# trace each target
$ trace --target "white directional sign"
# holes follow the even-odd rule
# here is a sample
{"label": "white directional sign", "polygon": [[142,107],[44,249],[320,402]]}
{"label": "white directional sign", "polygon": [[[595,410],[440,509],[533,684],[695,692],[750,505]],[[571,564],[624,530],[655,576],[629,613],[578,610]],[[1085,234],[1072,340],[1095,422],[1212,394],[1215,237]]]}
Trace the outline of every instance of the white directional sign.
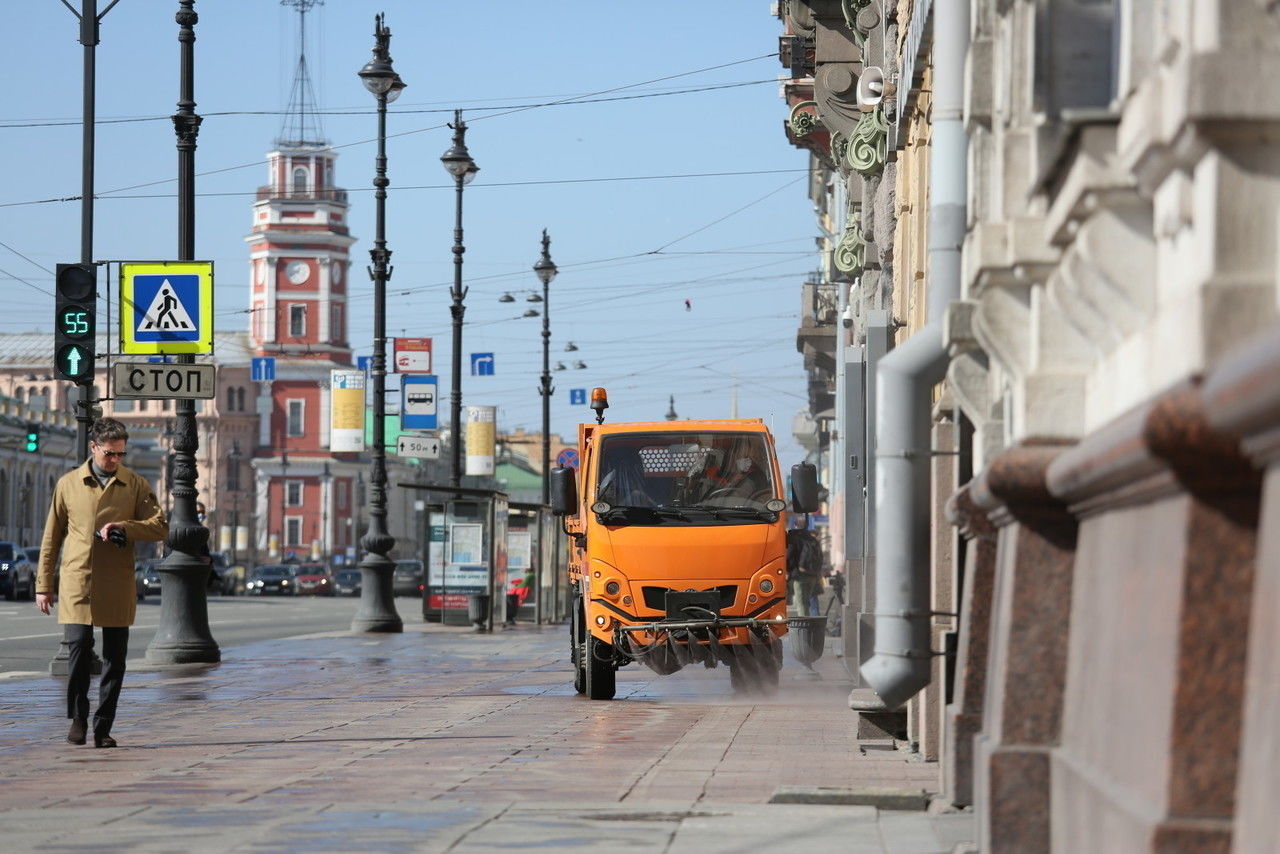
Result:
{"label": "white directional sign", "polygon": [[136,363],[116,362],[112,367],[114,397],[129,399],[213,399],[216,395],[216,367],[211,364],[192,364]]}
{"label": "white directional sign", "polygon": [[403,457],[411,457],[429,459],[438,459],[440,455],[440,441],[436,438],[418,434],[402,433],[397,438],[396,455]]}

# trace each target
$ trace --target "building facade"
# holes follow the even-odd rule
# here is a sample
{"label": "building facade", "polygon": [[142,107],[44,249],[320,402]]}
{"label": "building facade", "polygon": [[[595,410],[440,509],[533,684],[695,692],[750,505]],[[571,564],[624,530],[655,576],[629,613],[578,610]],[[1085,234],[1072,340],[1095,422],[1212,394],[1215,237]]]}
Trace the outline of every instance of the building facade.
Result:
{"label": "building facade", "polygon": [[[906,739],[939,765],[939,787],[953,803],[975,806],[982,851],[1271,851],[1280,849],[1274,762],[1280,738],[1280,656],[1277,440],[1280,430],[1280,260],[1280,103],[1270,83],[1280,52],[1280,8],[1263,0],[847,0],[780,3],[791,134],[810,154],[826,234],[850,235],[859,274],[841,284],[834,261],[818,284],[838,283],[830,482],[843,503],[840,561],[856,594],[845,649],[860,661],[859,729],[898,728],[892,710],[907,710]],[[852,109],[885,128],[887,161],[877,181],[840,163]]]}

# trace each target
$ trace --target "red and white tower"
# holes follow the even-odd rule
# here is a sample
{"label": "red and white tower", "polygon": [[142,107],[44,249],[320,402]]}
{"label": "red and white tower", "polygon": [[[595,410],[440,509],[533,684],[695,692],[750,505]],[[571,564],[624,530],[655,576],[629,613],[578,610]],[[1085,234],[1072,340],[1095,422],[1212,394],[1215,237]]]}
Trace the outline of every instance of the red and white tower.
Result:
{"label": "red and white tower", "polygon": [[281,0],[299,12],[299,58],[284,127],[268,157],[268,183],[257,190],[251,233],[246,237],[250,254],[250,345],[255,357],[274,357],[274,380],[259,382],[259,450],[254,459],[258,509],[259,553],[275,561],[291,557],[306,560],[348,555],[358,539],[355,502],[360,468],[356,455],[329,452],[330,370],[350,366],[352,353],[348,339],[348,284],[349,250],[355,239],[348,232],[346,191],[335,186],[335,154],[324,139],[314,105],[305,52],[305,18],[317,0]]}

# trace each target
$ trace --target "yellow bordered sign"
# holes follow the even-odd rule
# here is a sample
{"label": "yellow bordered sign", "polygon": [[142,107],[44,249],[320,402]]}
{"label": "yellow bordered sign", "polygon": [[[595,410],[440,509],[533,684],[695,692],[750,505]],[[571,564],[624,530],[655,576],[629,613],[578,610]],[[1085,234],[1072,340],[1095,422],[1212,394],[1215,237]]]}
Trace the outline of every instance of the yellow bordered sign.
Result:
{"label": "yellow bordered sign", "polygon": [[207,354],[213,352],[213,261],[122,262],[120,268],[120,352],[128,354]]}

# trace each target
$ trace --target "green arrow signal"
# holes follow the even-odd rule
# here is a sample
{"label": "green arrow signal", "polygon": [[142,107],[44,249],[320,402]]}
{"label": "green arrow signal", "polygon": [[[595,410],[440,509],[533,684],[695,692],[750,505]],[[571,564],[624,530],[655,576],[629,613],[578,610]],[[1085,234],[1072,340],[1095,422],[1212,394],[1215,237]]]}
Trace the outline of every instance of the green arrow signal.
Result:
{"label": "green arrow signal", "polygon": [[82,346],[72,344],[64,346],[58,353],[58,359],[62,363],[60,369],[63,374],[69,377],[80,377],[86,369],[89,360],[88,354]]}

